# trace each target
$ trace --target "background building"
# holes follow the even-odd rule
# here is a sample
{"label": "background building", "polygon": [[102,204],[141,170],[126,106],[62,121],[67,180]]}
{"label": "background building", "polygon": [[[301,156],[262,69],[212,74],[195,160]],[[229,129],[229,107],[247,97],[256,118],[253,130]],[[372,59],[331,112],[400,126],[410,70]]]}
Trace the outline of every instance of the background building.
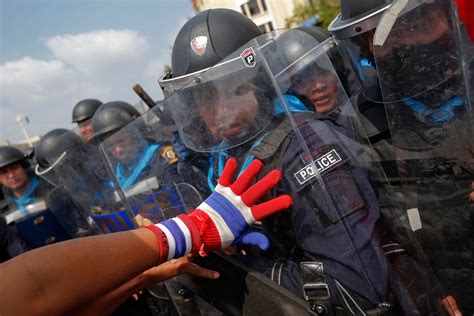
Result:
{"label": "background building", "polygon": [[292,17],[297,6],[311,6],[311,0],[193,0],[192,2],[193,6],[197,12],[214,8],[226,8],[238,11],[244,14],[253,20],[260,28],[264,32],[268,32],[273,30],[287,27],[286,24],[286,19]]}

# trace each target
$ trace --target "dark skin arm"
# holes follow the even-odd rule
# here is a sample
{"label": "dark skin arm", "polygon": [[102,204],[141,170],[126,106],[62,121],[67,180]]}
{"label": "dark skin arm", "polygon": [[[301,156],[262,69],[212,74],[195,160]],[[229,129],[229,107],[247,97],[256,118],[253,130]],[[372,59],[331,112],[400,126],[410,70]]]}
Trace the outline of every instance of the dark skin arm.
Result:
{"label": "dark skin arm", "polygon": [[[132,280],[141,273],[168,259],[168,249],[160,249],[160,245],[170,246],[158,227],[156,234],[148,228],[142,228],[129,231],[111,234],[75,239],[33,250],[0,265],[0,315],[48,315],[69,314],[97,300],[103,300],[103,304],[115,304],[141,287],[144,281],[140,279]],[[219,180],[220,187],[231,190],[228,197],[221,197],[231,205],[222,204],[222,208],[209,213],[197,209],[188,216],[183,215],[174,222],[184,225],[172,240],[178,241],[173,246],[172,251],[185,245],[190,248],[186,252],[210,251],[222,249],[221,236],[215,223],[219,222],[225,227],[230,225],[225,221],[218,221],[222,214],[233,216],[247,216],[245,223],[236,227],[236,232],[223,237],[234,239],[244,235],[251,223],[289,207],[293,199],[286,194],[259,204],[255,203],[267,192],[280,181],[281,173],[275,170],[254,184],[250,186],[262,166],[261,162],[253,161],[245,172],[232,182],[237,166],[235,159],[229,159]],[[160,276],[167,278],[174,276],[180,269],[172,268]],[[181,240],[183,235],[191,240],[191,246]],[[233,204],[239,202],[246,207]],[[165,257],[160,259],[160,253]],[[183,272],[190,272],[184,268]],[[109,294],[117,289],[116,293]]]}
{"label": "dark skin arm", "polygon": [[122,303],[136,293],[153,284],[161,282],[180,274],[188,274],[206,278],[216,278],[220,275],[217,272],[205,269],[191,262],[193,258],[192,254],[184,257],[166,262],[156,267],[154,267],[142,273],[112,292],[89,304],[85,307],[74,312],[74,315],[109,315]]}
{"label": "dark skin arm", "polygon": [[[144,271],[150,269],[160,262],[159,253],[159,246],[155,236],[149,229],[139,229],[130,231],[72,240],[33,250],[8,261],[0,265],[0,315],[35,315],[39,314],[48,315],[66,314],[73,310],[82,308],[99,297],[106,303],[122,301],[124,297],[129,297],[139,288],[147,284],[149,279],[139,275]],[[171,262],[171,268],[164,270],[162,277],[167,278],[176,275],[176,268]]]}

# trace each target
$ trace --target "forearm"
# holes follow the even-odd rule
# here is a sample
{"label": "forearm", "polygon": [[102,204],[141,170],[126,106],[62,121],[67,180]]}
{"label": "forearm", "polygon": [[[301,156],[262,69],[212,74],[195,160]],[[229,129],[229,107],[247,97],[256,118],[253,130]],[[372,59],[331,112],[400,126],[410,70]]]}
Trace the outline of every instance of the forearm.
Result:
{"label": "forearm", "polygon": [[[289,196],[283,195],[260,204],[254,204],[279,182],[282,173],[274,170],[249,188],[262,166],[260,161],[253,161],[245,171],[233,182],[234,174],[237,168],[236,159],[230,159],[226,164],[216,189],[217,193],[213,193],[198,208],[188,215],[183,214],[155,225],[126,232],[76,239],[34,250],[0,265],[0,315],[68,314],[76,308],[80,308],[102,297],[110,303],[118,301],[137,285],[132,282],[116,293],[111,293],[141,273],[160,263],[169,260],[166,264],[160,265],[155,272],[154,283],[174,276],[178,273],[191,273],[216,279],[218,274],[190,263],[191,258],[187,253],[198,253],[202,255],[209,251],[225,248],[237,238],[252,237],[248,229],[251,224],[290,206],[293,199]],[[174,260],[182,256],[185,261]]]}
{"label": "forearm", "polygon": [[85,304],[114,290],[142,272],[157,264],[160,260],[159,255],[158,243],[154,234],[146,228],[131,231],[107,235],[96,236],[72,240],[31,251],[4,263],[0,267],[0,278],[2,282],[0,289],[0,314],[4,315],[15,314],[35,314],[39,313],[51,315],[63,313],[75,307]]}
{"label": "forearm", "polygon": [[117,289],[111,292],[88,304],[84,304],[84,307],[76,309],[71,315],[108,315],[112,313],[117,307],[128,299],[134,294],[145,288],[151,284],[150,279],[144,275],[140,274]]}

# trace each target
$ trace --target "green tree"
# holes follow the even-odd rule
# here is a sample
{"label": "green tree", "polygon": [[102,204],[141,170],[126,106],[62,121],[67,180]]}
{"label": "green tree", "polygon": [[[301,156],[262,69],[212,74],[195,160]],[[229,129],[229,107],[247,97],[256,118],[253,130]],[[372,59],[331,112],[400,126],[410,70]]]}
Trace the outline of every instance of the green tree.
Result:
{"label": "green tree", "polygon": [[310,6],[304,5],[300,5],[296,6],[293,12],[293,16],[286,19],[286,27],[294,27],[313,16],[318,15],[319,17],[317,24],[321,24],[323,28],[327,29],[328,26],[337,15],[340,11],[340,5],[338,0],[312,0]]}

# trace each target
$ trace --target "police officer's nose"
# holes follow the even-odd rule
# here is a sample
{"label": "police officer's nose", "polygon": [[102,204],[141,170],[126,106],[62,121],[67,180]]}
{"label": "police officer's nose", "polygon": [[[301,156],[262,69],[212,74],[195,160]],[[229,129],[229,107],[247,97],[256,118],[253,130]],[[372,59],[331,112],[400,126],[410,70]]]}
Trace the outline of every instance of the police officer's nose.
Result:
{"label": "police officer's nose", "polygon": [[324,91],[327,87],[326,81],[324,80],[315,80],[312,88],[311,93],[319,93]]}
{"label": "police officer's nose", "polygon": [[224,128],[227,126],[232,124],[235,120],[235,113],[237,112],[236,105],[233,106],[229,104],[226,105],[218,106],[215,117],[219,128]]}

